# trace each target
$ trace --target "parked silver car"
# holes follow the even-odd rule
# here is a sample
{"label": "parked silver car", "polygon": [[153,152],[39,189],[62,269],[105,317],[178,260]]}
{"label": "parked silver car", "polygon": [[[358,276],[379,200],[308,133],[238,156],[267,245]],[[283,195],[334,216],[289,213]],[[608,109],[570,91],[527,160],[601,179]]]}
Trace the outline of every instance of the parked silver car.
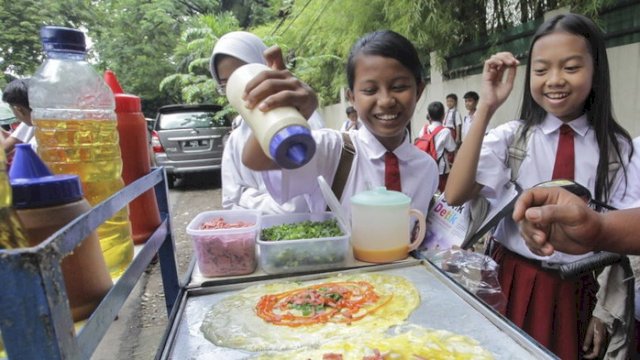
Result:
{"label": "parked silver car", "polygon": [[220,169],[223,149],[231,130],[231,122],[226,118],[215,118],[216,113],[222,110],[221,106],[209,104],[201,104],[199,105],[169,105],[161,107],[158,112],[151,136],[151,143],[155,165],[165,167],[167,174],[169,187],[173,187],[175,179],[189,173]]}

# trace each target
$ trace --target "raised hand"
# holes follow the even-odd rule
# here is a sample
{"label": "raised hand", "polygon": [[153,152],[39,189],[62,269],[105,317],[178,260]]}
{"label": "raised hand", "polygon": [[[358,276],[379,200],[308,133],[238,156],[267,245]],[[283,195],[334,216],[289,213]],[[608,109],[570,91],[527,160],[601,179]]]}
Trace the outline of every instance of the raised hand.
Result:
{"label": "raised hand", "polygon": [[318,107],[318,102],[316,94],[308,85],[297,78],[286,69],[280,48],[276,47],[271,47],[265,51],[264,55],[267,60],[268,64],[273,70],[269,71],[265,71],[259,74],[247,84],[243,97],[248,108],[252,108],[257,106],[260,111],[267,111],[274,108],[286,106],[291,106],[297,108],[304,117],[308,119]]}
{"label": "raised hand", "polygon": [[[519,62],[510,52],[501,52],[492,56],[485,61],[483,71],[479,107],[484,104],[490,112],[494,112],[499,106],[503,104],[512,90],[516,74],[516,68]],[[506,79],[503,80],[505,73],[507,74]]]}

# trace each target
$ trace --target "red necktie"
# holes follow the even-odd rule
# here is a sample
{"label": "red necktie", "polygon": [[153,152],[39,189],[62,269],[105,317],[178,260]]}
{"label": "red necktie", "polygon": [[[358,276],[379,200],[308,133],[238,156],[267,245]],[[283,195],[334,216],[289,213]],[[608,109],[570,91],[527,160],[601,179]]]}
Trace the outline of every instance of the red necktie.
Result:
{"label": "red necktie", "polygon": [[560,128],[560,132],[555,163],[552,176],[552,180],[559,179],[563,179],[574,180],[575,161],[574,140],[574,133],[572,129],[569,125],[564,124]]}
{"label": "red necktie", "polygon": [[385,185],[387,190],[401,191],[401,185],[399,165],[397,156],[392,152],[387,151],[385,154]]}

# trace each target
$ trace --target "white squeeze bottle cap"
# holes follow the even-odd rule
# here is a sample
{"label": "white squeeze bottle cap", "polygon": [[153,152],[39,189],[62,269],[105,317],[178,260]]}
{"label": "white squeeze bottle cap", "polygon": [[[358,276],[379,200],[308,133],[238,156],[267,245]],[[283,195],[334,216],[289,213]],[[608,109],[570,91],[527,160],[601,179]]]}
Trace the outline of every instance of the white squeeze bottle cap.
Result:
{"label": "white squeeze bottle cap", "polygon": [[248,123],[261,146],[263,151],[281,167],[287,169],[292,169],[300,167],[306,163],[314,156],[316,145],[306,120],[295,107],[282,107],[263,112],[257,108],[251,109],[246,108],[242,95],[248,82],[261,72],[270,69],[264,64],[248,64],[242,66],[234,71],[228,80],[226,88],[226,94],[230,103],[239,113],[244,120]]}

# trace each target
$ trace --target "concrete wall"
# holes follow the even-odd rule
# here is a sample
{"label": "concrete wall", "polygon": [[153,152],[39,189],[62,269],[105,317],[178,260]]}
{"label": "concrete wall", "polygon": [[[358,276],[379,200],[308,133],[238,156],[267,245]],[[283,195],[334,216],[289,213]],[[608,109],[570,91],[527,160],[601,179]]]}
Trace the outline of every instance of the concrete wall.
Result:
{"label": "concrete wall", "polygon": [[[630,133],[632,137],[640,136],[640,42],[608,49],[609,58],[614,116]],[[430,102],[437,101],[445,102],[446,94],[455,93],[458,97],[458,109],[461,114],[466,114],[462,97],[465,92],[472,90],[480,93],[481,74],[445,81],[436,66],[432,63],[431,83],[427,84],[426,88],[417,105],[412,122],[412,133],[416,136],[419,130],[426,122],[427,107]],[[524,65],[518,68],[513,91],[507,100],[496,113],[491,122],[491,127],[518,118],[522,99],[526,69]],[[320,111],[325,120],[327,127],[338,128],[346,118],[345,111],[348,104],[345,99],[340,103],[325,107]]]}

